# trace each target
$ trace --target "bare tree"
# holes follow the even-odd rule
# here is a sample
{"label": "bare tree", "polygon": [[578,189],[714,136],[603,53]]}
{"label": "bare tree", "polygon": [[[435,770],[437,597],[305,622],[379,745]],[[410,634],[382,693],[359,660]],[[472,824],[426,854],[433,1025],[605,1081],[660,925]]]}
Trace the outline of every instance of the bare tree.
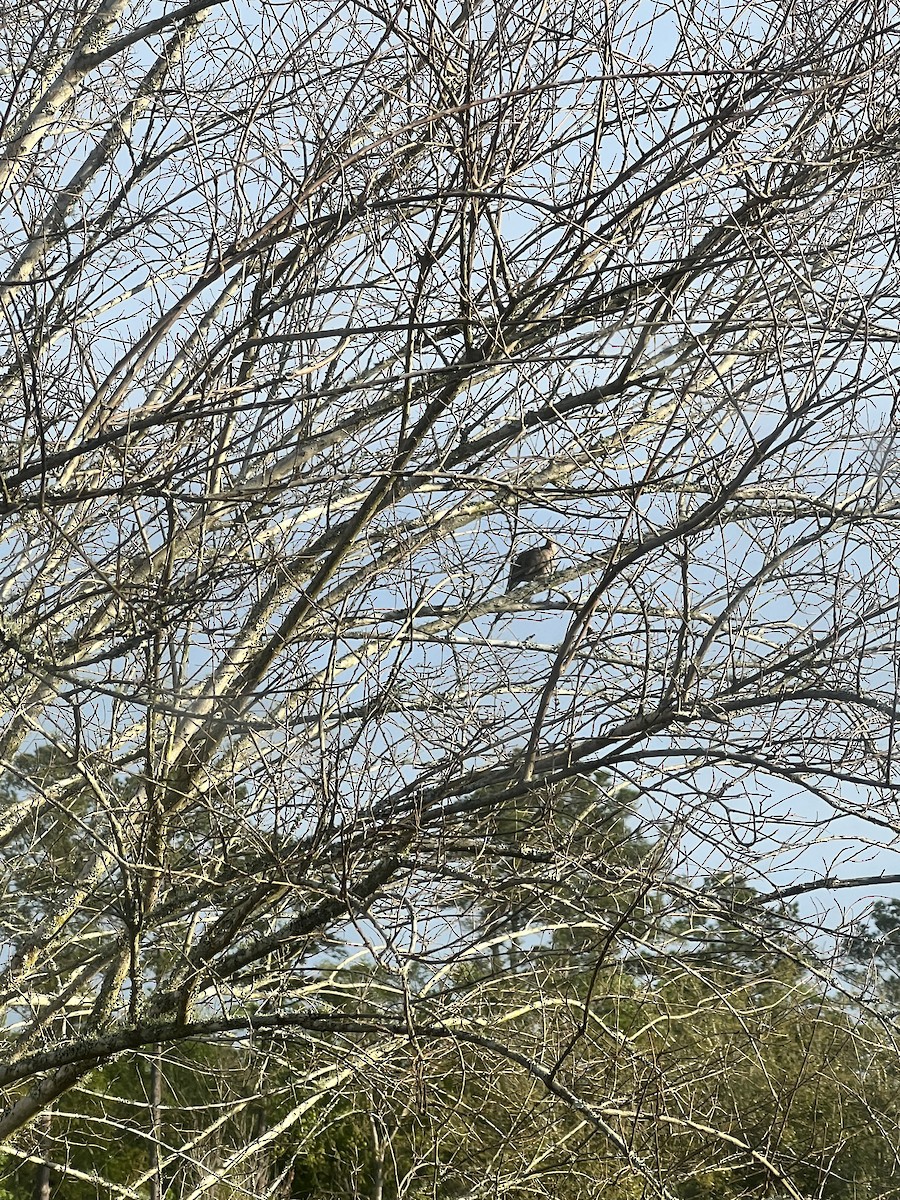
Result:
{"label": "bare tree", "polygon": [[[775,1132],[762,1149],[660,1072],[651,1093],[625,1033],[602,1015],[611,980],[659,935],[686,971],[692,931],[724,921],[831,989],[816,923],[840,924],[841,889],[895,882],[898,587],[896,389],[900,26],[890,4],[426,4],[76,0],[3,6],[0,512],[4,914],[3,1145],[78,1178],[61,1142],[35,1142],[34,1119],[88,1092],[109,1063],[159,1052],[146,1167],[104,1193],[134,1197],[173,1179],[190,1199],[250,1191],[291,1186],[285,1149],[344,1097],[363,1105],[380,1166],[367,1194],[413,1194],[436,1168],[424,1151],[403,1174],[388,1149],[397,1120],[462,1062],[524,1113],[535,1088],[559,1111],[517,1166],[466,1175],[467,1194],[514,1194],[587,1138],[614,1177],[665,1195],[678,1189],[653,1154],[653,1131],[678,1129],[799,1195]],[[244,1071],[201,1130],[166,1117],[161,1088],[173,1054],[215,1040],[281,1069],[279,1112],[229,1148],[215,1132],[267,1089]],[[618,862],[596,833],[597,795],[574,813],[565,804],[592,778],[612,797],[627,787],[652,853]],[[511,557],[548,536],[558,545],[553,575],[504,593]],[[625,1095],[599,1097],[576,1064],[599,1061],[601,1043]],[[719,975],[720,1012],[734,1012],[747,984]],[[98,1171],[117,1120],[93,1118]],[[555,934],[578,932],[578,985]],[[647,1021],[656,1022],[649,964],[642,963]]]}

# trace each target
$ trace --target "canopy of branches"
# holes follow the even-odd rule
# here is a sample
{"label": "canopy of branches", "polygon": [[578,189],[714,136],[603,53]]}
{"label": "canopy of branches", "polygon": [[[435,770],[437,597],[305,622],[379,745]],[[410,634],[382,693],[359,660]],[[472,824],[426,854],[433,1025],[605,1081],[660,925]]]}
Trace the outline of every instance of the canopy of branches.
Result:
{"label": "canopy of branches", "polygon": [[[787,2],[387,0],[65,0],[0,4],[0,796],[2,1039],[0,1145],[12,1195],[206,1196],[531,1197],[884,1196],[896,1194],[895,913],[897,666],[900,644],[897,412],[900,25],[893,5]],[[553,564],[507,592],[510,566],[550,537]],[[873,925],[841,899],[880,895]]]}

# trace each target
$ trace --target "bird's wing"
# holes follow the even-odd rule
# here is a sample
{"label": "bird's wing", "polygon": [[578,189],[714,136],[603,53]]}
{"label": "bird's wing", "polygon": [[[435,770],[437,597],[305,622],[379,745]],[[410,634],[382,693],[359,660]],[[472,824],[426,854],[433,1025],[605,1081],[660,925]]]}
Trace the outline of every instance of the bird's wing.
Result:
{"label": "bird's wing", "polygon": [[513,558],[510,570],[507,591],[530,578],[534,569],[534,552],[529,549],[519,553]]}

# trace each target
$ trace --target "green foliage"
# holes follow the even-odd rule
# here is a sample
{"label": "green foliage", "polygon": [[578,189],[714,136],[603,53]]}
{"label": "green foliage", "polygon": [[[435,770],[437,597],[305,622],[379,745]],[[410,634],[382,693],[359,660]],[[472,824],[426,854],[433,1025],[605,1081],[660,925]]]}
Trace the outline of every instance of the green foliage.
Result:
{"label": "green foliage", "polygon": [[[376,1088],[361,1087],[297,1153],[294,1196],[431,1196],[496,1196],[529,1198],[638,1200],[662,1185],[680,1200],[716,1200],[793,1195],[852,1200],[891,1195],[900,1115],[894,1053],[876,1025],[809,973],[794,909],[769,914],[745,880],[710,878],[699,893],[667,874],[663,848],[639,830],[627,796],[610,794],[602,778],[493,808],[489,821],[504,852],[479,865],[479,890],[492,901],[469,918],[495,951],[454,971],[454,1009],[499,1038],[499,1049],[420,1041],[388,1082],[380,1071]],[[552,1067],[560,1095],[503,1049]],[[384,969],[372,973],[381,1005],[391,1003]],[[542,865],[566,860],[567,876],[551,876]],[[584,1109],[573,1111],[568,1094],[577,1095]],[[352,987],[359,992],[363,974],[357,969]],[[544,928],[524,939],[517,930]]]}
{"label": "green foliage", "polygon": [[[793,1194],[831,1200],[867,1200],[892,1195],[900,1118],[898,1073],[892,1049],[864,1013],[822,987],[806,969],[793,911],[768,915],[745,880],[712,878],[696,893],[669,871],[664,845],[640,827],[629,797],[600,777],[485,806],[470,838],[444,847],[451,870],[472,875],[472,908],[446,912],[483,949],[455,963],[436,990],[425,962],[397,975],[385,962],[319,966],[328,983],[316,992],[322,1011],[403,1019],[412,1003],[420,1026],[455,1022],[456,1038],[418,1037],[334,1094],[315,1091],[322,1062],[350,1061],[357,1047],[351,1035],[319,1035],[307,1045],[274,1040],[263,1070],[243,1044],[194,1042],[163,1051],[163,1103],[158,1133],[165,1146],[199,1146],[164,1175],[169,1198],[189,1193],[206,1171],[284,1120],[284,1130],[244,1166],[244,1191],[300,1200],[494,1196],[514,1200],[641,1200],[662,1183],[677,1200],[740,1200]],[[97,1071],[53,1111],[46,1137],[69,1172],[54,1194],[76,1200],[96,1197],[95,1170],[112,1186],[147,1178],[152,1163],[151,1056],[129,1055]],[[84,821],[96,822],[95,795],[73,784],[29,847],[23,844],[23,920],[35,918],[83,855]],[[849,947],[854,963],[879,959],[884,997],[895,997],[900,975],[900,904],[880,904]],[[65,767],[45,748],[21,759],[22,772],[40,785],[65,782]],[[25,1200],[31,1193],[34,1165],[7,1158],[0,1200]],[[20,784],[6,780],[1,797],[11,803]],[[207,1127],[215,1127],[214,1145],[202,1140]]]}
{"label": "green foliage", "polygon": [[900,901],[876,901],[871,912],[868,925],[859,926],[847,941],[847,952],[851,962],[864,966],[870,973],[873,968],[879,994],[893,1004],[900,1000]]}

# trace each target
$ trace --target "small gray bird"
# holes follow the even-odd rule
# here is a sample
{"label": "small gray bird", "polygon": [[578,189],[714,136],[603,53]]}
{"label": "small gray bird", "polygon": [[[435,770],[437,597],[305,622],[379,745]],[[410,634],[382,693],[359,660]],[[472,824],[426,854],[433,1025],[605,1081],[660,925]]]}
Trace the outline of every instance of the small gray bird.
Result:
{"label": "small gray bird", "polygon": [[[541,546],[529,548],[518,553],[512,560],[506,591],[507,594],[524,583],[541,581],[552,573],[556,544],[548,537]],[[506,614],[497,612],[492,623],[491,628]]]}
{"label": "small gray bird", "polygon": [[512,561],[506,591],[508,593],[525,582],[536,582],[550,575],[552,571],[556,547],[551,539],[547,538],[542,546],[529,548],[518,553]]}

